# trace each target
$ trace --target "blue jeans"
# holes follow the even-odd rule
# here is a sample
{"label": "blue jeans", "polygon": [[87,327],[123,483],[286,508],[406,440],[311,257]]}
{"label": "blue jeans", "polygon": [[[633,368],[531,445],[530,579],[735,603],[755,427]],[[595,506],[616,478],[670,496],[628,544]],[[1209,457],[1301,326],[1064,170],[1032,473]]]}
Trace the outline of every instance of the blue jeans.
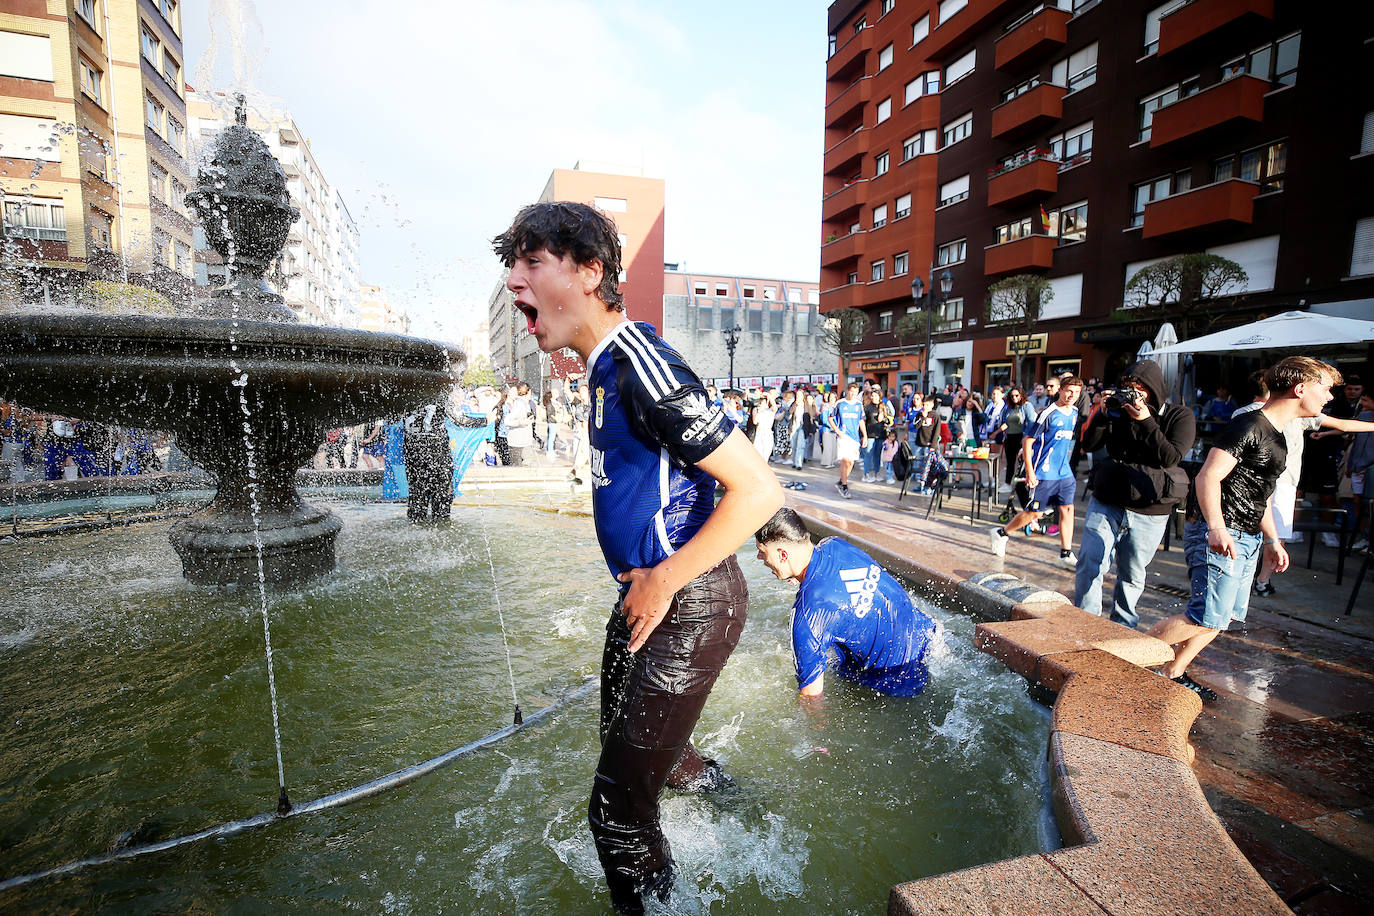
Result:
{"label": "blue jeans", "polygon": [[882,461],[882,468],[884,472],[886,481],[888,483],[894,483],[895,479],[893,467],[893,463],[890,461]]}
{"label": "blue jeans", "polygon": [[806,450],[807,438],[801,424],[798,424],[796,429],[792,430],[791,441],[792,464],[795,469],[801,469],[806,456]]}
{"label": "blue jeans", "polygon": [[863,465],[865,475],[871,475],[875,476],[879,473],[881,462],[880,458],[882,445],[882,440],[870,437],[868,442],[868,446],[862,450]]}
{"label": "blue jeans", "polygon": [[545,453],[549,457],[554,457],[556,446],[556,436],[558,428],[558,423],[548,422],[546,426]]}
{"label": "blue jeans", "polygon": [[1102,612],[1102,588],[1104,576],[1116,558],[1117,576],[1110,619],[1131,628],[1137,628],[1139,618],[1135,608],[1146,583],[1146,568],[1155,554],[1169,519],[1169,515],[1146,515],[1120,507],[1101,503],[1094,496],[1090,501],[1085,518],[1076,572],[1074,603],[1086,611],[1100,616]]}
{"label": "blue jeans", "polygon": [[1213,552],[1208,547],[1208,530],[1204,520],[1187,523],[1184,538],[1184,550],[1190,578],[1191,592],[1185,613],[1190,622],[1203,627],[1226,630],[1232,620],[1240,621],[1246,618],[1251,584],[1262,545],[1262,535],[1246,533],[1229,528],[1237,556],[1233,559]]}

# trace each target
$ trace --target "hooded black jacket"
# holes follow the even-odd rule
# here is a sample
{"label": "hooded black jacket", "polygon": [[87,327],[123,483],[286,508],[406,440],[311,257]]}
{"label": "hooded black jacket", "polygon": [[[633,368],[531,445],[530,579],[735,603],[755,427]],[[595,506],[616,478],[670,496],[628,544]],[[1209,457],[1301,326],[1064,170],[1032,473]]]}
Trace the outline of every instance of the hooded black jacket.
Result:
{"label": "hooded black jacket", "polygon": [[1100,409],[1082,431],[1082,448],[1086,453],[1106,446],[1109,458],[1094,468],[1092,480],[1094,497],[1104,504],[1120,506],[1145,515],[1164,515],[1187,496],[1189,480],[1180,463],[1193,446],[1196,436],[1196,420],[1191,411],[1179,405],[1166,405],[1162,370],[1153,360],[1141,360],[1128,367],[1122,379],[1134,379],[1150,392],[1149,417],[1138,422],[1122,411]]}

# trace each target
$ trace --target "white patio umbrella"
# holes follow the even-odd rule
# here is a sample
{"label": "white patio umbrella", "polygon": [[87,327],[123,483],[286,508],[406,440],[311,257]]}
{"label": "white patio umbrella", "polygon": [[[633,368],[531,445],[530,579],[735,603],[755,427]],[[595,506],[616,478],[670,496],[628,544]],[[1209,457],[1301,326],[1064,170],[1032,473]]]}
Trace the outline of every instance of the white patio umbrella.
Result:
{"label": "white patio umbrella", "polygon": [[1136,355],[1136,360],[1150,359],[1154,359],[1152,342],[1146,339],[1140,346]]}
{"label": "white patio umbrella", "polygon": [[1164,347],[1157,347],[1154,352],[1159,355],[1204,352],[1221,352],[1276,349],[1309,349],[1374,341],[1374,320],[1344,318],[1308,312],[1291,311],[1255,322]]}
{"label": "white patio umbrella", "polygon": [[1163,373],[1165,388],[1172,400],[1180,401],[1179,392],[1182,355],[1159,352],[1178,343],[1177,333],[1172,323],[1166,321],[1161,326],[1153,342],[1153,352],[1150,357],[1159,364]]}

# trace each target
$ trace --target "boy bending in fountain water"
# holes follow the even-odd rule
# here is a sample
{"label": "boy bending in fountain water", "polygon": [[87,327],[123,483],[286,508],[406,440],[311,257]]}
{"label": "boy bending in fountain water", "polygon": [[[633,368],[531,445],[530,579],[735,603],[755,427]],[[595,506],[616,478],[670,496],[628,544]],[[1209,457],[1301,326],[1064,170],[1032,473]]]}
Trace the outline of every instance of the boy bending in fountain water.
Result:
{"label": "boy bending in fountain water", "polygon": [[825,669],[832,649],[839,655],[835,674],[890,696],[915,696],[924,689],[930,678],[924,659],[939,630],[935,621],[915,607],[903,587],[864,552],[839,538],[827,538],[813,546],[801,517],[791,508],[781,508],[756,534],[757,556],[779,580],[794,581],[800,586],[793,608],[791,628],[797,683],[803,699],[822,696]]}
{"label": "boy bending in fountain water", "polygon": [[[665,900],[673,882],[672,856],[659,824],[658,798],[665,783],[707,785],[725,780],[718,767],[698,756],[689,739],[714,682],[739,639],[745,622],[747,587],[733,553],[784,501],[777,479],[750,443],[709,399],[698,377],[649,325],[628,322],[618,286],[621,253],[615,225],[598,211],[578,203],[544,202],[521,209],[510,228],[494,240],[495,251],[510,271],[505,283],[544,353],[571,346],[585,361],[592,401],[590,420],[594,529],[621,594],[608,622],[601,673],[601,748],[589,808],[590,826],[615,908],[621,913],[643,913],[642,894],[650,892]],[[713,502],[717,482],[725,489],[718,505]]]}

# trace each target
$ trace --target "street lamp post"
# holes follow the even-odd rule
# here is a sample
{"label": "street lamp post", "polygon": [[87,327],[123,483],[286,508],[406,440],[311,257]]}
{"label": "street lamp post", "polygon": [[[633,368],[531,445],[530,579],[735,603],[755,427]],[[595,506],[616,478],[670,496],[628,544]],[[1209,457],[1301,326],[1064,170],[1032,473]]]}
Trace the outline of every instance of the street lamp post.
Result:
{"label": "street lamp post", "polygon": [[734,389],[734,357],[740,334],[743,328],[737,324],[725,331],[725,343],[729,357],[729,387]]}
{"label": "street lamp post", "polygon": [[[925,297],[924,308],[926,312],[921,398],[930,393],[930,361],[932,328],[934,317],[936,286],[935,269],[936,265],[932,262],[930,274],[929,293],[925,294],[926,284],[918,274],[911,282],[912,299],[918,307],[922,306],[923,293]],[[939,281],[940,302],[946,300],[952,290],[953,280],[950,272],[947,268],[940,274]]]}

